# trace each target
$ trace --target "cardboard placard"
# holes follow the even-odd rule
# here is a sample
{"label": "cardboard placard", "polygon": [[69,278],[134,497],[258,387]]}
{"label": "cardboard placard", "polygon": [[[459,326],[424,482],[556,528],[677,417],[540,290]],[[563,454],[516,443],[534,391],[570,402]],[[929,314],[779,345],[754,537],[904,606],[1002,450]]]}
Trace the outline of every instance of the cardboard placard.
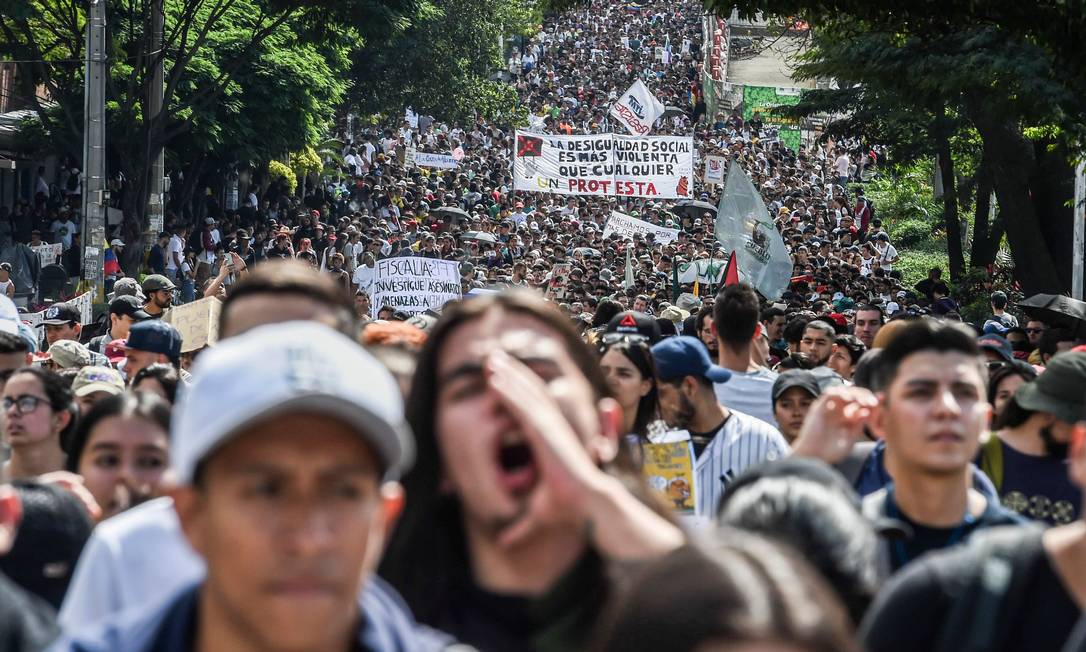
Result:
{"label": "cardboard placard", "polygon": [[193,352],[218,341],[219,318],[222,302],[216,297],[206,297],[194,302],[173,307],[163,316],[162,320],[178,329],[182,337],[182,353]]}

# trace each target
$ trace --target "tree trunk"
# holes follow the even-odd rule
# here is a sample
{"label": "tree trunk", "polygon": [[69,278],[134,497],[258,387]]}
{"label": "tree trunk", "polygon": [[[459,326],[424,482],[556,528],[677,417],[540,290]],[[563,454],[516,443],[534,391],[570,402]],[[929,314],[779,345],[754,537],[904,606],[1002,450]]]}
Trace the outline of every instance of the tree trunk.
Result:
{"label": "tree trunk", "polygon": [[990,173],[986,162],[982,159],[977,175],[975,208],[974,217],[974,236],[970,256],[970,266],[975,267],[985,267],[994,263],[1004,231],[1001,214],[997,214],[994,220],[989,218],[992,211],[991,198],[993,187]]}
{"label": "tree trunk", "polygon": [[951,154],[949,136],[942,130],[938,135],[938,153],[943,190],[944,218],[947,234],[947,246],[951,279],[956,281],[961,278],[964,268],[963,247],[961,233],[961,226],[958,215],[956,184],[953,159]]}
{"label": "tree trunk", "polygon": [[1015,264],[1014,274],[1027,295],[1043,292],[1059,294],[1064,289],[1051,257],[1047,255],[1047,244],[1038,226],[1038,219],[1030,194],[1030,177],[1036,166],[1036,161],[1032,143],[1025,138],[1017,124],[1005,114],[1001,107],[994,106],[982,99],[973,97],[967,103],[967,110],[983,141],[985,159],[988,163]]}

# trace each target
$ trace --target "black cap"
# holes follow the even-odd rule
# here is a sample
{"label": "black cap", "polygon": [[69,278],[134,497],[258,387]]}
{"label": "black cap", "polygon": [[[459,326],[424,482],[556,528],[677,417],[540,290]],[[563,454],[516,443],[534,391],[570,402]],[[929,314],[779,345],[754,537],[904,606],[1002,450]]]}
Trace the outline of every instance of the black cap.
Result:
{"label": "black cap", "polygon": [[799,387],[805,390],[814,397],[818,397],[821,392],[817,376],[810,371],[797,369],[793,369],[780,374],[773,384],[771,395],[773,404],[776,403],[784,392],[794,387]]}
{"label": "black cap", "polygon": [[127,295],[123,295],[113,299],[109,305],[109,313],[131,317],[136,321],[140,321],[151,318],[150,314],[143,310],[143,302],[135,296]]}
{"label": "black cap", "polygon": [[71,303],[62,302],[50,306],[45,312],[42,323],[46,325],[60,325],[76,323],[80,323],[81,319],[80,311],[78,310]]}
{"label": "black cap", "polygon": [[659,326],[653,318],[644,313],[628,310],[615,315],[608,323],[604,333],[615,333],[625,335],[639,335],[648,339],[651,345],[660,341],[662,337]]}

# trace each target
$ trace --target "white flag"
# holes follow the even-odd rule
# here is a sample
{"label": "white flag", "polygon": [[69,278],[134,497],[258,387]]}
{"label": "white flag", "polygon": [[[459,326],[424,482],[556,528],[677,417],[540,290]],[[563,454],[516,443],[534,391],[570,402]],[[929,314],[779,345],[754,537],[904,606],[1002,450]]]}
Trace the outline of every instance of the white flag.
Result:
{"label": "white flag", "polygon": [[635,276],[631,256],[632,245],[628,245],[626,248],[626,259],[625,274],[623,288],[627,290],[635,286]]}
{"label": "white flag", "polygon": [[643,136],[649,133],[655,120],[664,113],[665,108],[639,78],[631,86],[612,106],[610,113],[634,135]]}

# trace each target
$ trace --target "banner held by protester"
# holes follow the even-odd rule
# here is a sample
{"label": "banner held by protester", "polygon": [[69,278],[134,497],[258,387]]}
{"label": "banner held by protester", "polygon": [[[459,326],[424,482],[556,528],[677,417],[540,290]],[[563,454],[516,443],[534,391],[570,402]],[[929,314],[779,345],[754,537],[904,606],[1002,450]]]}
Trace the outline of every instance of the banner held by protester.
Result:
{"label": "banner held by protester", "polygon": [[411,314],[432,310],[439,311],[447,302],[461,298],[461,288],[459,264],[455,261],[415,257],[396,257],[376,261],[371,306],[372,317],[376,319],[381,307],[392,307],[395,311]]}
{"label": "banner held by protester", "polygon": [[655,243],[668,244],[678,239],[678,229],[661,227],[617,211],[613,211],[605,226],[602,234],[605,239],[616,233],[626,237],[643,236],[653,235]]}

